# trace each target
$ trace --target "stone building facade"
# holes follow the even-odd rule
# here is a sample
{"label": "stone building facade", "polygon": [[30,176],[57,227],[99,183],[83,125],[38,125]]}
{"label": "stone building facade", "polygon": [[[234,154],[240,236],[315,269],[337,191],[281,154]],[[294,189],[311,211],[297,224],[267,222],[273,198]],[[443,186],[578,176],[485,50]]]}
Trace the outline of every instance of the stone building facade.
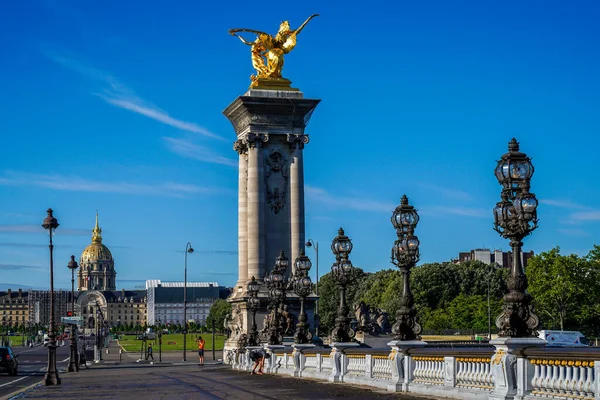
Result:
{"label": "stone building facade", "polygon": [[20,289],[16,292],[9,289],[6,291],[0,291],[0,315],[3,331],[4,332],[18,326],[26,326],[29,321],[29,313],[28,292],[25,292]]}

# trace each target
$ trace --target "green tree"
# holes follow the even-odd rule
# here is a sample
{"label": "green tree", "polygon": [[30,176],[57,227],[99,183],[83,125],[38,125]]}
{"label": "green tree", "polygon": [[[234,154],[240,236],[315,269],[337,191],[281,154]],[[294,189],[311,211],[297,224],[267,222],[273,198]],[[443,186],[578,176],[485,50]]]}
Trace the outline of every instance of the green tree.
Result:
{"label": "green tree", "polygon": [[[340,290],[330,272],[319,278],[319,306],[320,332],[327,334],[334,328],[338,308],[340,301]],[[346,288],[346,299],[349,310],[349,317],[352,313],[352,306],[360,300],[360,289],[364,287],[363,283],[369,275],[359,268],[354,268],[354,282]]]}
{"label": "green tree", "polygon": [[582,304],[586,304],[587,281],[591,274],[590,267],[593,263],[583,258],[573,254],[566,256],[560,254],[560,249],[557,247],[549,251],[541,253],[533,257],[528,261],[527,272],[529,283],[529,292],[533,297],[535,305],[541,316],[547,317],[547,327],[563,329],[567,326],[576,325],[576,321],[581,320],[582,316],[580,312]]}
{"label": "green tree", "polygon": [[206,326],[212,329],[213,327],[218,330],[222,329],[226,316],[231,313],[232,308],[230,303],[225,300],[221,299],[217,299],[213,304],[210,309],[209,314],[206,320]]}

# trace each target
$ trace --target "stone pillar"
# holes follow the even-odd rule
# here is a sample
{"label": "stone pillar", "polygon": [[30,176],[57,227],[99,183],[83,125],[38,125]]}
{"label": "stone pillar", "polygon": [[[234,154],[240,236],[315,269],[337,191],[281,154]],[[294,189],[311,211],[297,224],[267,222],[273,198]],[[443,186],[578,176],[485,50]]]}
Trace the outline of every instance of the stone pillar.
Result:
{"label": "stone pillar", "polygon": [[304,146],[309,141],[308,136],[297,134],[288,134],[287,139],[290,145],[291,154],[290,175],[290,217],[291,239],[291,253],[290,260],[292,264],[300,254],[300,250],[304,249],[305,241],[305,223],[304,198],[303,152]]}
{"label": "stone pillar", "polygon": [[406,340],[408,341],[395,340],[386,344],[392,348],[389,358],[392,362],[392,383],[386,386],[388,391],[397,392],[408,392],[413,370],[412,359],[407,353],[407,349],[414,347],[423,347],[427,346],[427,342],[416,340]]}
{"label": "stone pillar", "polygon": [[255,276],[256,280],[262,280],[265,275],[265,252],[264,205],[264,170],[262,150],[262,142],[268,140],[268,136],[264,135],[256,135],[250,134],[247,139],[248,149],[248,171],[247,194],[247,252],[248,256],[247,263],[247,277]]}
{"label": "stone pillar", "polygon": [[497,349],[491,360],[491,371],[494,382],[494,388],[492,392],[489,396],[489,399],[502,400],[511,400],[520,398],[517,386],[519,382],[524,383],[523,376],[519,380],[518,372],[522,374],[523,368],[519,371],[517,367],[517,359],[521,349],[532,346],[544,346],[547,341],[537,338],[518,338],[502,337],[489,342]]}
{"label": "stone pillar", "polygon": [[234,144],[234,148],[239,155],[239,172],[238,181],[239,186],[238,195],[238,281],[237,286],[243,286],[249,278],[248,273],[248,219],[248,165],[248,147],[246,142],[239,138]]}
{"label": "stone pillar", "polygon": [[332,358],[332,370],[331,374],[328,378],[329,382],[343,382],[344,376],[347,372],[348,360],[345,350],[349,348],[356,348],[360,346],[360,344],[355,342],[335,342],[331,344],[332,352],[331,356]]}
{"label": "stone pillar", "polygon": [[294,349],[292,355],[293,356],[294,370],[291,375],[295,377],[301,377],[303,371],[305,367],[306,357],[304,351],[311,349],[311,350],[315,348],[315,344],[293,344],[292,347]]}

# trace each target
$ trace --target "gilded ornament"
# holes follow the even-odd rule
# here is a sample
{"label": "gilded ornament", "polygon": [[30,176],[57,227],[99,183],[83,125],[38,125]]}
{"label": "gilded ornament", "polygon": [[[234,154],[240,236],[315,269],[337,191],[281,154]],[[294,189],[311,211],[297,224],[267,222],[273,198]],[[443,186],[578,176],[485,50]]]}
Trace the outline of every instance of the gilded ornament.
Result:
{"label": "gilded ornament", "polygon": [[[251,75],[251,88],[269,89],[276,90],[296,90],[290,88],[291,82],[287,79],[283,78],[282,73],[284,62],[284,55],[289,53],[295,48],[297,41],[297,36],[311,19],[320,14],[312,14],[298,29],[292,30],[288,21],[283,21],[280,25],[278,32],[273,36],[261,31],[243,28],[229,29],[229,34],[233,36],[237,36],[241,42],[250,47],[252,65],[256,72],[256,74]],[[244,32],[256,34],[256,38],[252,41],[247,40],[238,34],[238,32]]]}

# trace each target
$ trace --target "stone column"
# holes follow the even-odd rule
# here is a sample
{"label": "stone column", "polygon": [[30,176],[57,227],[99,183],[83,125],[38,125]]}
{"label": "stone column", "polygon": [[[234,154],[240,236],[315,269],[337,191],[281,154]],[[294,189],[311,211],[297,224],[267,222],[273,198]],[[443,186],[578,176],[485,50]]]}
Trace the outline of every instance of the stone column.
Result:
{"label": "stone column", "polygon": [[243,286],[248,279],[248,216],[247,212],[248,208],[248,195],[247,191],[248,187],[248,147],[246,142],[242,139],[238,139],[234,144],[234,149],[239,155],[239,169],[238,208],[238,281],[237,286]]}
{"label": "stone column", "polygon": [[265,192],[264,169],[262,153],[263,149],[261,145],[269,139],[267,135],[249,133],[247,137],[248,150],[247,206],[247,247],[248,259],[247,263],[248,267],[247,277],[255,276],[256,280],[262,280],[265,275],[265,211],[264,207],[265,199]]}
{"label": "stone column", "polygon": [[304,144],[308,143],[309,140],[307,135],[297,134],[288,134],[287,139],[289,143],[292,154],[292,158],[290,168],[290,216],[291,238],[291,249],[290,262],[293,264],[296,259],[300,254],[300,250],[304,249],[305,241],[305,223],[304,200],[304,190],[303,155]]}

